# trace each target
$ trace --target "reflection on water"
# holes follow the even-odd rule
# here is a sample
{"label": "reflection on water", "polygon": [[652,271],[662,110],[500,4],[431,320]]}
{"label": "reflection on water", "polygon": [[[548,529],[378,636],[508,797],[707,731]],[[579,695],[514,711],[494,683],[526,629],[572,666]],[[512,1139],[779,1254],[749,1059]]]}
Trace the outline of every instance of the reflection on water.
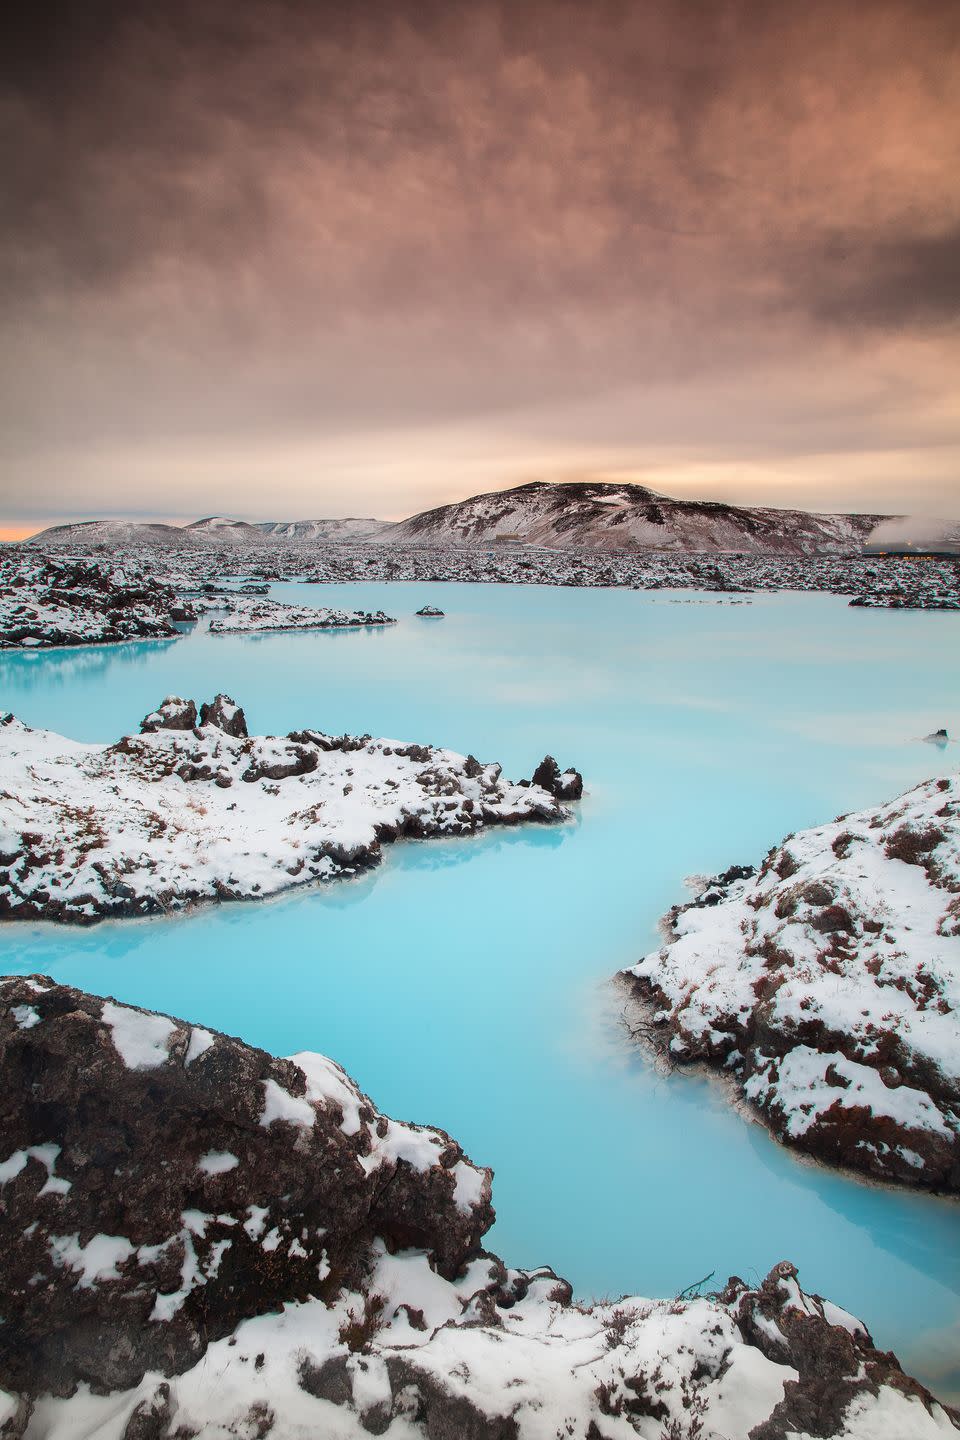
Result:
{"label": "reflection on water", "polygon": [[[47,651],[0,651],[0,698],[39,689],[46,694],[81,681],[106,683],[112,671],[126,667],[148,668],[155,655],[177,644],[175,639],[160,639],[143,642],[121,642],[106,645],[58,648]],[[3,708],[16,708],[5,700]]]}
{"label": "reflection on water", "polygon": [[[943,662],[944,647],[960,639],[960,618],[853,611],[831,596],[761,597],[746,607],[674,606],[631,592],[403,585],[275,588],[283,599],[384,609],[401,622],[385,630],[219,638],[198,629],[173,644],[102,648],[92,655],[1,657],[2,701],[29,723],[51,725],[83,739],[114,739],[170,692],[202,698],[224,689],[244,705],[252,729],[281,732],[306,726],[446,744],[527,776],[547,750],[584,771],[588,790],[575,825],[491,832],[473,841],[402,843],[385,852],[384,866],[361,880],[268,902],[82,931],[9,925],[0,934],[2,968],[34,971],[217,1026],[281,1054],[311,1047],[335,1055],[389,1113],[444,1126],[494,1171],[498,1222],[490,1243],[515,1264],[551,1263],[585,1294],[674,1293],[709,1271],[754,1278],[785,1257],[798,1263],[803,1281],[863,1316],[877,1339],[947,1394],[960,1315],[960,1209],[954,1203],[872,1187],[798,1161],[732,1109],[718,1083],[700,1076],[660,1076],[624,1036],[609,974],[657,943],[656,918],[682,894],[682,876],[757,858],[786,832],[893,794],[926,775],[956,769],[955,752],[912,742],[942,724],[955,734],[960,720],[960,673]],[[440,603],[448,618],[429,628],[412,616],[423,603]]]}

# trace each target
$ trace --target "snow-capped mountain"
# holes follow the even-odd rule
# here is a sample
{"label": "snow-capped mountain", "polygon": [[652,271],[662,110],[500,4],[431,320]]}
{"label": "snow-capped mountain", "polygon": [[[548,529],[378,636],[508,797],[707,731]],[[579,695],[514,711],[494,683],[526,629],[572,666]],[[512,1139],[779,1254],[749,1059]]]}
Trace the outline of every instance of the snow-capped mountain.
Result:
{"label": "snow-capped mountain", "polygon": [[675,499],[634,484],[537,482],[502,491],[480,495],[418,514],[398,523],[362,518],[248,522],[213,515],[184,526],[103,521],[51,528],[32,538],[39,543],[123,545],[137,543],[181,546],[232,545],[261,548],[272,543],[307,546],[346,543],[485,547],[509,541],[558,549],[616,552],[742,553],[764,555],[859,554],[884,516],[869,514],[825,514],[765,507],[744,507],[717,502]]}
{"label": "snow-capped mountain", "polygon": [[141,545],[178,547],[191,543],[184,527],[161,523],[146,523],[117,520],[94,520],[50,527],[28,539],[25,543],[48,546],[97,545],[119,548],[131,545]]}
{"label": "snow-capped mountain", "polygon": [[187,547],[236,545],[261,548],[273,542],[300,545],[379,541],[393,528],[391,522],[359,517],[294,521],[269,521],[252,523],[220,516],[210,516],[183,526],[165,524],[102,520],[51,527],[30,539],[29,543],[48,545],[71,545],[77,543],[88,545],[123,546],[135,544]]}
{"label": "snow-capped mountain", "polygon": [[735,506],[718,502],[677,500],[638,485],[624,484],[534,482],[508,490],[486,494],[419,514],[394,526],[388,537],[390,543],[477,545],[516,540],[527,545],[602,551],[649,550],[798,554],[858,552],[882,516],[808,513],[804,511]]}
{"label": "snow-capped mountain", "polygon": [[393,523],[365,517],[346,517],[346,518],[275,522],[261,522],[255,527],[270,538],[290,543],[314,542],[323,543],[380,541],[393,529]]}

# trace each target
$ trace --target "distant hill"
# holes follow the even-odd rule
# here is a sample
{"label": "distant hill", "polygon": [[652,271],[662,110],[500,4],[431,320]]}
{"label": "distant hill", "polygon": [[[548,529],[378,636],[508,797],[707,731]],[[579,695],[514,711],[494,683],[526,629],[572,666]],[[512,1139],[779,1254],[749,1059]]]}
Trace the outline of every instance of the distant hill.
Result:
{"label": "distant hill", "polygon": [[719,502],[676,500],[639,485],[623,484],[533,482],[509,490],[485,494],[419,514],[395,525],[389,535],[389,543],[483,545],[518,541],[522,544],[601,551],[640,551],[737,552],[778,554],[857,553],[883,515],[819,514],[793,510],[735,506]]}
{"label": "distant hill", "polygon": [[674,499],[639,485],[624,484],[532,482],[512,489],[488,493],[421,513],[396,523],[364,518],[247,522],[213,515],[183,526],[106,521],[54,527],[32,538],[34,543],[60,545],[82,544],[191,546],[228,545],[259,549],[277,543],[309,546],[334,543],[361,543],[484,547],[508,543],[603,552],[673,551],[695,553],[728,552],[780,555],[859,554],[879,524],[891,518],[873,514],[821,514],[797,510],[736,506],[718,502]]}
{"label": "distant hill", "polygon": [[143,523],[108,520],[95,520],[51,527],[31,537],[23,543],[50,545],[94,545],[121,546],[136,544],[177,547],[190,543],[182,527],[160,523]]}
{"label": "distant hill", "polygon": [[330,519],[284,522],[262,522],[256,527],[270,538],[284,541],[329,543],[382,540],[394,529],[393,523],[369,518],[348,517],[341,519]]}
{"label": "distant hill", "polygon": [[275,541],[290,544],[322,544],[380,540],[393,528],[391,523],[370,518],[344,518],[298,521],[269,521],[253,523],[212,515],[183,526],[108,520],[82,522],[49,528],[30,538],[29,543],[60,545],[86,544],[123,545],[138,544],[196,548],[208,545],[233,545],[262,548]]}

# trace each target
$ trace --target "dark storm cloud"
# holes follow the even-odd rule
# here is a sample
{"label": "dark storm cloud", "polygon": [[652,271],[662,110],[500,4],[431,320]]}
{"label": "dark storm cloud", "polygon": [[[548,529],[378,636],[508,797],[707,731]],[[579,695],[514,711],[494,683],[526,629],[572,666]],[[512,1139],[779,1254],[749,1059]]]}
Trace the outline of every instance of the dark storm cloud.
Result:
{"label": "dark storm cloud", "polygon": [[[489,0],[358,0],[327,5],[319,0],[44,0],[4,9],[0,93],[0,294],[6,316],[4,446],[22,459],[47,447],[128,441],[142,447],[245,432],[325,435],[362,421],[372,429],[570,404],[652,382],[687,385],[690,446],[712,443],[697,422],[702,384],[745,367],[818,356],[819,347],[942,336],[957,319],[955,244],[960,222],[960,6],[952,0]],[[629,432],[637,404],[628,399],[618,420],[603,401],[609,430]],[[927,395],[927,375],[918,371],[903,382]],[[867,408],[862,394],[849,395],[851,416]]]}
{"label": "dark storm cloud", "polygon": [[960,223],[942,234],[901,236],[869,242],[861,249],[841,239],[833,243],[816,279],[821,291],[816,309],[824,319],[834,324],[884,328],[902,327],[917,323],[938,327],[960,325]]}

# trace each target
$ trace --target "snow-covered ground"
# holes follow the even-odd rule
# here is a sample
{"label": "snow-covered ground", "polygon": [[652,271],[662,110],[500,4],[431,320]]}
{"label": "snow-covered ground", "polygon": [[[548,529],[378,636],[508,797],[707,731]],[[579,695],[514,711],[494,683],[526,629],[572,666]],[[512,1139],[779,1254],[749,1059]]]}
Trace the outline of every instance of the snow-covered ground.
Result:
{"label": "snow-covered ground", "polygon": [[164,1440],[173,1436],[346,1440],[384,1434],[395,1440],[593,1440],[932,1440],[957,1433],[960,1421],[873,1344],[865,1325],[838,1307],[801,1289],[794,1266],[783,1261],[757,1286],[733,1278],[715,1295],[573,1303],[569,1286],[548,1269],[514,1270],[479,1246],[492,1220],[490,1171],[473,1164],[444,1132],[388,1120],[333,1061],[307,1053],[281,1061],[218,1032],[95,997],[37,976],[0,978],[0,1116],[10,1153],[0,1153],[0,1235],[7,1268],[5,1323],[0,1329],[0,1413],[5,1435],[33,1440]]}
{"label": "snow-covered ground", "polygon": [[107,746],[74,742],[47,730],[31,729],[8,713],[0,716],[0,916],[86,922],[105,916],[165,912],[199,901],[261,898],[289,887],[355,875],[380,862],[382,844],[401,837],[468,836],[487,826],[537,821],[555,823],[569,817],[559,800],[579,796],[581,781],[575,772],[539,767],[540,784],[506,782],[499,766],[429,746],[306,730],[283,736],[248,736],[240,707],[222,695],[198,714],[193,702],[171,697],[141,724],[144,732]]}
{"label": "snow-covered ground", "polygon": [[669,913],[667,944],[624,974],[652,1013],[651,1038],[666,1037],[669,1057],[679,1062],[705,1061],[735,1078],[746,1098],[781,1139],[831,1161],[889,1180],[960,1191],[960,779],[944,778],[925,782],[890,803],[790,836],[769,854],[757,872],[741,867],[711,881],[697,898]]}

